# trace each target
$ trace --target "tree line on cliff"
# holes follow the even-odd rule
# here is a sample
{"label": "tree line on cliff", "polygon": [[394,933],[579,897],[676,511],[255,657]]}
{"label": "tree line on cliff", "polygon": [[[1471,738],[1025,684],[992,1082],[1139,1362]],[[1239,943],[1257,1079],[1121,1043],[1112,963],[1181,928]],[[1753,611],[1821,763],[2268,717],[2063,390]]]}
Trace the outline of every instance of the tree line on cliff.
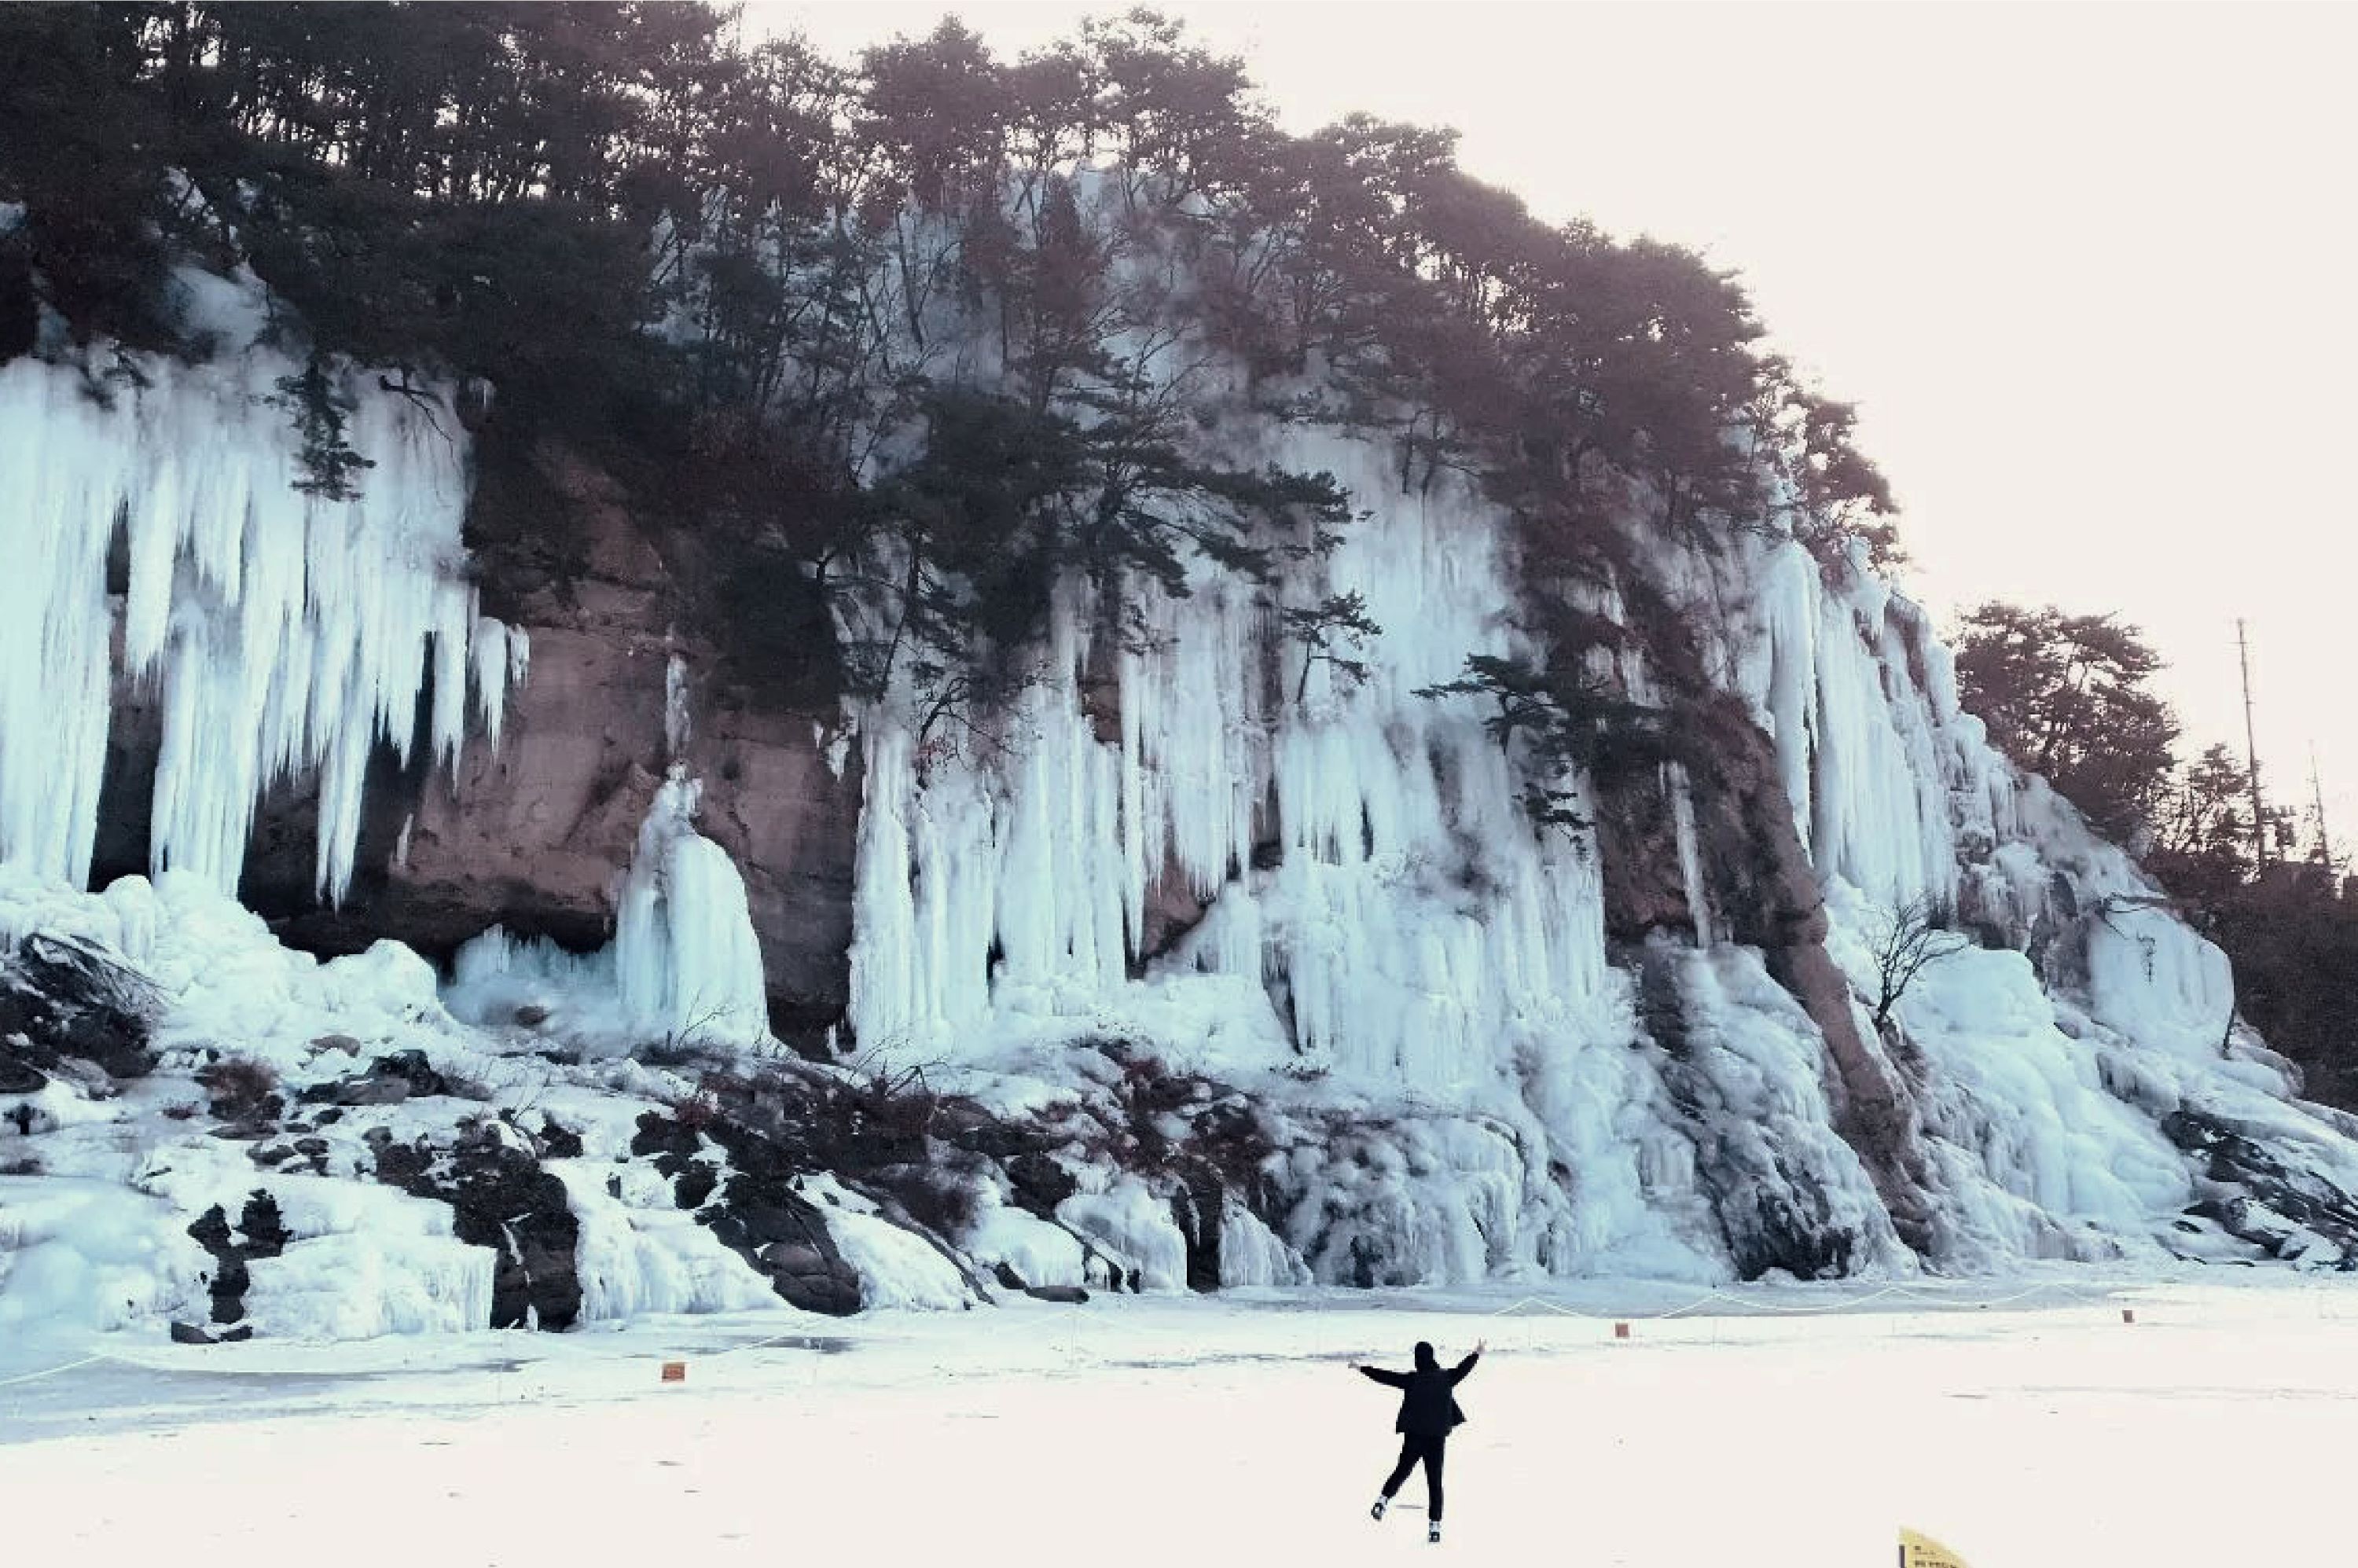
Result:
{"label": "tree line on cliff", "polygon": [[[1887,487],[1855,445],[1853,410],[1819,395],[1759,345],[1760,329],[1736,279],[1682,247],[1541,220],[1457,165],[1455,133],[1357,115],[1303,136],[1281,130],[1243,69],[1152,11],[1086,23],[1075,37],[1007,61],[953,20],[836,63],[794,37],[751,38],[734,14],[695,4],[247,5],[165,3],[6,8],[0,16],[0,198],[23,211],[0,241],[0,356],[65,337],[203,354],[173,307],[174,265],[248,266],[286,307],[285,344],[316,367],[366,363],[495,384],[502,439],[555,433],[795,580],[881,596],[893,611],[841,654],[845,679],[878,685],[910,659],[940,687],[993,688],[976,648],[1019,649],[1041,628],[1048,577],[1149,578],[1177,592],[1196,553],[1263,574],[1331,544],[1350,508],[1323,476],[1258,471],[1208,458],[1200,431],[1227,412],[1342,423],[1390,439],[1403,490],[1467,474],[1517,517],[1540,663],[1509,673],[1585,726],[1600,721],[1583,661],[1611,626],[1564,609],[1570,584],[1625,582],[1629,521],[1686,536],[1787,527],[1824,554],[1894,551]],[[322,494],[365,486],[367,456],[343,446],[332,376],[314,372],[283,385]],[[1295,628],[1305,668],[1360,611],[1339,600]]]}
{"label": "tree line on cliff", "polygon": [[2358,1108],[2358,903],[2344,896],[2336,851],[2320,821],[2256,796],[2247,762],[2218,743],[2190,758],[2181,753],[2179,718],[2150,685],[2165,663],[2137,628],[2115,616],[1990,602],[1964,615],[1954,636],[1961,701],[1985,722],[1992,742],[2019,765],[2043,775],[2107,838],[2131,848],[2190,925],[2222,946],[2234,968],[2238,1011],[2309,1074],[2309,1092],[2330,1104]]}
{"label": "tree line on cliff", "polygon": [[[1854,443],[1855,417],[1770,354],[1738,282],[1683,247],[1543,221],[1458,166],[1454,132],[1357,115],[1304,135],[1281,130],[1242,67],[1148,10],[1085,24],[1075,37],[1009,61],[954,21],[838,62],[706,5],[210,5],[161,3],[0,6],[0,359],[118,344],[201,358],[212,348],[177,307],[176,268],[250,269],[285,312],[273,332],[306,369],[279,386],[317,494],[364,488],[369,459],[344,441],[338,373],[356,363],[496,386],[496,416],[478,447],[487,469],[547,435],[589,452],[639,496],[723,545],[713,616],[756,666],[814,661],[808,631],[858,619],[790,612],[812,587],[884,604],[870,633],[838,633],[829,679],[859,690],[909,674],[941,717],[1001,699],[1024,677],[1058,578],[1087,580],[1112,632],[1131,631],[1119,584],[1143,578],[1178,594],[1197,554],[1268,579],[1332,545],[1352,507],[1325,476],[1252,470],[1208,456],[1200,433],[1228,415],[1332,422],[1388,439],[1404,492],[1465,475],[1515,517],[1533,658],[1475,660],[1449,688],[1492,700],[1502,742],[1527,754],[1534,827],[1576,822],[1552,776],[1567,760],[1597,773],[1679,760],[1676,719],[1597,680],[1593,651],[1635,635],[1671,691],[1702,679],[1676,613],[1642,602],[1617,621],[1583,611],[1585,586],[1645,596],[1628,557],[1633,524],[1705,542],[1750,528],[1789,530],[1832,564],[1854,546],[1893,559],[1890,492]],[[2320,878],[2263,874],[2239,763],[2219,748],[2180,767],[2175,719],[2145,686],[2159,661],[2115,619],[1990,606],[1963,629],[1960,685],[2000,746],[2145,858],[2236,961],[2247,1013],[2286,1049],[2339,1074],[2358,1054],[2328,975],[2357,973],[2358,926]],[[1317,663],[1347,677],[1376,626],[1347,595],[1281,611],[1298,692]],[[524,508],[529,535],[477,538],[481,560],[565,560],[560,508]],[[87,364],[97,396],[122,367]]]}

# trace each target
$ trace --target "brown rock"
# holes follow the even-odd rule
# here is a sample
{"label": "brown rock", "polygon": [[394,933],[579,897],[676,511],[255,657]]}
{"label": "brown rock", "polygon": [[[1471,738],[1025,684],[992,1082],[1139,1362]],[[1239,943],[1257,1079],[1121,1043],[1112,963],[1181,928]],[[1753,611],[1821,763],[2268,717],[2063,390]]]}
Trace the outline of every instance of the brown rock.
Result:
{"label": "brown rock", "polygon": [[1655,928],[1693,933],[1693,923],[1678,849],[1673,796],[1659,772],[1650,772],[1602,792],[1595,824],[1602,871],[1606,931],[1611,941],[1635,945]]}
{"label": "brown rock", "polygon": [[[423,754],[405,772],[382,752],[371,777],[353,888],[341,909],[322,908],[311,893],[317,800],[311,787],[282,791],[264,804],[242,890],[287,942],[319,952],[348,952],[391,935],[438,959],[494,923],[586,950],[611,938],[614,892],[665,767],[665,671],[675,653],[691,672],[693,721],[685,763],[703,782],[699,828],[729,852],[743,875],[779,1028],[817,1030],[838,1018],[847,993],[852,869],[860,786],[855,756],[838,779],[823,753],[835,707],[814,695],[824,682],[761,680],[716,640],[708,585],[730,569],[706,531],[682,517],[634,514],[618,485],[561,450],[499,451],[489,439],[469,533],[485,576],[486,608],[529,635],[529,676],[511,696],[501,745],[471,739],[449,778],[429,775]],[[820,640],[812,669],[831,670],[832,650]],[[144,838],[144,827],[125,822],[117,838]]]}
{"label": "brown rock", "polygon": [[349,1107],[379,1107],[401,1104],[411,1097],[411,1085],[401,1077],[386,1076],[354,1078],[337,1086],[334,1096],[336,1103]]}
{"label": "brown rock", "polygon": [[1761,948],[1771,976],[1801,1004],[1823,1036],[1840,1091],[1833,1105],[1835,1129],[1857,1152],[1904,1242],[1921,1253],[1932,1248],[1931,1180],[1918,1109],[1880,1042],[1871,1042],[1859,1031],[1846,980],[1823,945],[1830,925],[1815,873],[1800,841],[1769,738],[1752,724],[1735,698],[1720,696],[1704,708],[1699,720],[1708,727],[1715,776],[1696,799],[1698,836],[1712,902],[1727,918],[1732,940]]}
{"label": "brown rock", "polygon": [[210,1136],[226,1141],[257,1141],[276,1135],[277,1130],[275,1123],[265,1122],[234,1122],[211,1129]]}
{"label": "brown rock", "polygon": [[1163,955],[1202,921],[1208,906],[1192,889],[1185,871],[1174,860],[1166,863],[1161,875],[1147,887],[1139,949],[1142,960]]}

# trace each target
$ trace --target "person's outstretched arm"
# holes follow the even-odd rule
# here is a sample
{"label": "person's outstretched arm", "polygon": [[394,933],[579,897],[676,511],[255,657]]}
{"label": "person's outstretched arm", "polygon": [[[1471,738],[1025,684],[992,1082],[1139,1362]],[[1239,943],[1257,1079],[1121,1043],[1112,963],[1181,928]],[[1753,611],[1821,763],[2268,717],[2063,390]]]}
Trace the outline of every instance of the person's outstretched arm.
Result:
{"label": "person's outstretched arm", "polygon": [[1406,1375],[1353,1362],[1352,1368],[1373,1380],[1385,1385],[1396,1388],[1405,1387],[1408,1379]]}
{"label": "person's outstretched arm", "polygon": [[1454,1387],[1469,1374],[1480,1356],[1487,1348],[1487,1341],[1478,1341],[1476,1349],[1463,1359],[1449,1374],[1449,1384]]}

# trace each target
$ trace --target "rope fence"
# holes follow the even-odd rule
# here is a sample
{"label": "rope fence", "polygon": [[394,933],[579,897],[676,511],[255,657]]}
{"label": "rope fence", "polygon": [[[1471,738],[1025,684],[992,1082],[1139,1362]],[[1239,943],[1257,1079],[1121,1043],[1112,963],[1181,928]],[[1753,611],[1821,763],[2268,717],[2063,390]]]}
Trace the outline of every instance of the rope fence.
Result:
{"label": "rope fence", "polygon": [[115,1358],[104,1353],[99,1353],[38,1371],[0,1379],[0,1389],[38,1381],[102,1361]]}
{"label": "rope fence", "polygon": [[[141,1371],[171,1373],[189,1369],[109,1351],[98,1351],[58,1365],[0,1379],[0,1389],[30,1384],[105,1361]],[[813,1337],[809,1329],[796,1328],[742,1345],[714,1351],[698,1353],[694,1358],[701,1365],[772,1346],[788,1341]],[[285,1368],[248,1368],[230,1366],[206,1366],[203,1370],[211,1375],[233,1377],[268,1377],[285,1374]]]}
{"label": "rope fence", "polygon": [[1693,1300],[1675,1306],[1651,1311],[1625,1310],[1601,1311],[1575,1307],[1541,1296],[1526,1296],[1481,1316],[1495,1317],[1512,1315],[1529,1307],[1557,1315],[1598,1321],[1659,1321],[1693,1316],[1714,1307],[1725,1312],[1765,1317],[1802,1316],[1855,1312],[1873,1302],[1894,1298],[1911,1300],[1952,1310],[1983,1310],[2059,1294],[2082,1302],[2110,1303],[2113,1292],[2096,1291],[2058,1281],[2039,1284],[2007,1294],[1984,1299],[1960,1299],[1949,1293],[1905,1285],[1887,1286],[1859,1295],[1817,1303],[1760,1302],[1715,1288],[1703,1290]]}
{"label": "rope fence", "polygon": [[[1571,1304],[1541,1295],[1526,1295],[1487,1312],[1463,1314],[1484,1320],[1535,1314],[1615,1325],[1617,1332],[1635,1323],[1690,1319],[1710,1313],[1758,1319],[1855,1314],[1877,1302],[1901,1301],[1947,1312],[1982,1311],[2060,1296],[2071,1304],[2116,1304],[2121,1292],[2166,1288],[2169,1281],[2125,1281],[2101,1290],[2054,1280],[1992,1297],[1963,1297],[1915,1285],[1894,1284],[1830,1301],[1813,1303],[1763,1301],[1718,1287],[1702,1288],[1689,1300],[1661,1308],[1602,1310]],[[144,1359],[100,1350],[58,1365],[0,1379],[0,1389],[27,1385],[107,1361],[145,1371],[178,1371]],[[701,1366],[812,1336],[811,1329],[800,1326],[741,1345],[692,1354]],[[271,1376],[279,1369],[214,1366],[204,1369],[222,1375]],[[2319,1313],[2324,1314],[2327,1292],[2321,1287],[2300,1293],[2314,1296]],[[685,1360],[677,1357],[666,1364],[665,1380],[678,1380],[667,1368]]]}

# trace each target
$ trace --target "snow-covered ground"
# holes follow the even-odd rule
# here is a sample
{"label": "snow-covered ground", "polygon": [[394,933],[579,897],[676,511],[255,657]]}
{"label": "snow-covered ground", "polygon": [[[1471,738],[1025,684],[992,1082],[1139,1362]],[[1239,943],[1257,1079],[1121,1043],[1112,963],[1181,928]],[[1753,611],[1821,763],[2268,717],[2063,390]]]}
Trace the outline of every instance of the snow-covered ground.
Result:
{"label": "snow-covered ground", "polygon": [[[0,1448],[11,1561],[299,1562],[359,1544],[372,1560],[494,1564],[683,1561],[1324,1563],[1426,1553],[1421,1511],[1370,1523],[1365,1509],[1392,1454],[1390,1394],[1347,1372],[1351,1359],[1401,1361],[1419,1336],[1454,1356],[1486,1336],[1492,1351],[1461,1392],[1471,1420],[1450,1449],[1447,1552],[1481,1562],[1808,1568],[1889,1562],[1902,1524],[1941,1539],[1977,1568],[2338,1560],[2331,1513],[2358,1422],[2348,1338],[2358,1330],[2358,1288],[2337,1281],[2211,1272],[2201,1281],[2093,1289],[2083,1272],[2012,1285],[1747,1288],[1664,1318],[1695,1293],[1667,1285],[1570,1286],[1537,1302],[1508,1293],[1261,1292],[1246,1299],[1134,1298],[954,1314],[878,1313],[834,1324],[789,1314],[639,1321],[569,1334],[406,1337],[359,1345],[178,1347],[109,1335],[106,1359],[27,1382],[29,1346],[0,1346]],[[667,1358],[687,1361],[685,1383],[659,1380]]]}

